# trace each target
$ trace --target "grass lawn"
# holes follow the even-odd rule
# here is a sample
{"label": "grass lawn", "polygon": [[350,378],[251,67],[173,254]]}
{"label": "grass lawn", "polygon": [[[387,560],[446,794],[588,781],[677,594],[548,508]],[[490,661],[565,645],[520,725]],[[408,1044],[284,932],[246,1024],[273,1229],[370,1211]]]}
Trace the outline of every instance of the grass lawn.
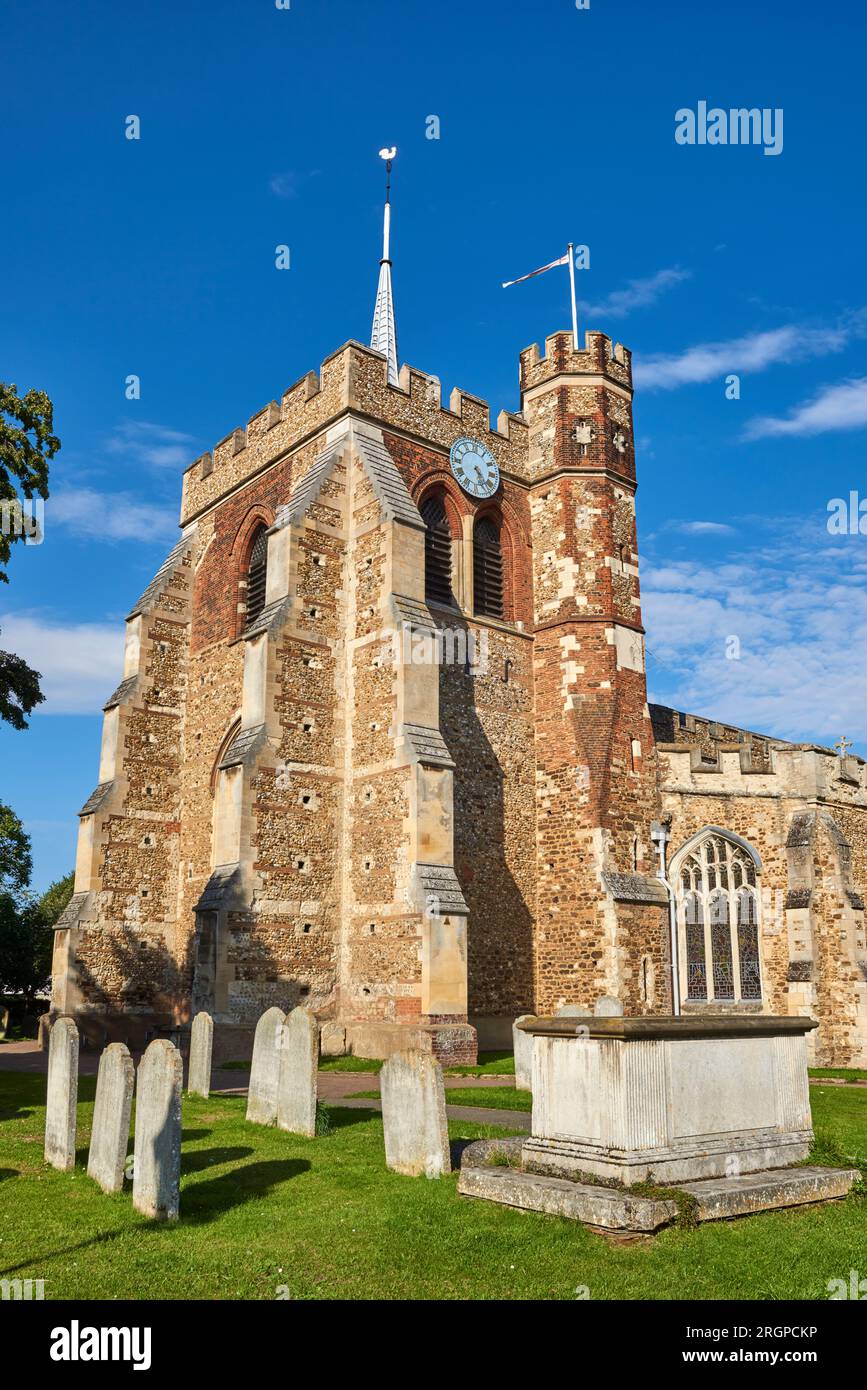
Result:
{"label": "grass lawn", "polygon": [[809,1074],[811,1078],[820,1079],[831,1078],[843,1080],[852,1083],[862,1081],[867,1081],[867,1070],[861,1069],[826,1068],[809,1068]]}
{"label": "grass lawn", "polygon": [[[511,1087],[492,1086],[483,1088],[451,1087],[446,1088],[446,1104],[505,1110],[523,1111],[530,1112],[532,1108],[532,1098],[529,1092],[520,1092]],[[380,1092],[376,1090],[356,1092],[347,1098],[379,1098]]]}
{"label": "grass lawn", "polygon": [[[70,1175],[46,1167],[42,1160],[44,1077],[0,1072],[0,1177],[5,1200],[0,1208],[0,1275],[44,1279],[46,1298],[273,1299],[280,1284],[296,1299],[444,1298],[449,1299],[573,1299],[578,1285],[587,1285],[593,1299],[734,1298],[825,1298],[827,1281],[864,1266],[867,1198],[855,1196],[844,1202],[683,1230],[674,1228],[635,1245],[615,1245],[571,1222],[457,1197],[454,1177],[435,1181],[400,1177],[385,1170],[381,1119],[376,1112],[331,1108],[332,1133],[312,1141],[245,1124],[242,1097],[185,1098],[181,1221],[173,1226],[150,1224],[133,1212],[129,1192],[106,1198],[84,1174],[95,1079],[82,1078],[79,1111],[79,1167]],[[822,1153],[867,1167],[867,1093],[836,1087],[813,1087],[812,1100]],[[452,1138],[473,1138],[507,1131],[455,1121]]]}

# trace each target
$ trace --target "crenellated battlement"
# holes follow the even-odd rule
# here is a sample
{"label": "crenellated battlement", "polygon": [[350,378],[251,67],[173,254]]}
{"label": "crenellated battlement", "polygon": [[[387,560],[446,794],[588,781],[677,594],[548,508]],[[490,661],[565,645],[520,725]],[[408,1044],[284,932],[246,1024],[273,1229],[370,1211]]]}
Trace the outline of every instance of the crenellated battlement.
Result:
{"label": "crenellated battlement", "polygon": [[461,434],[477,435],[487,443],[503,472],[527,477],[527,427],[521,415],[500,411],[495,429],[491,428],[489,403],[456,387],[450,394],[448,407],[443,407],[441,382],[438,377],[406,365],[402,367],[398,386],[389,385],[385,356],[352,340],[325,359],[318,373],[311,371],[289,388],[279,402],[273,401],[197,459],[184,472],[181,522],[183,526],[212,504],[350,411],[448,449]]}
{"label": "crenellated battlement", "polygon": [[534,343],[520,353],[520,385],[522,394],[559,376],[568,375],[603,375],[626,390],[632,391],[631,352],[620,343],[614,343],[605,333],[585,331],[584,349],[576,352],[571,331],[560,331],[545,338],[545,353],[540,355],[539,345]]}
{"label": "crenellated battlement", "polygon": [[867,763],[856,757],[840,758],[831,750],[810,744],[789,744],[772,741],[765,750],[756,742],[719,742],[712,756],[699,744],[675,743],[657,743],[661,770],[661,791],[666,792],[690,792],[700,795],[709,793],[748,797],[761,794],[867,807]]}

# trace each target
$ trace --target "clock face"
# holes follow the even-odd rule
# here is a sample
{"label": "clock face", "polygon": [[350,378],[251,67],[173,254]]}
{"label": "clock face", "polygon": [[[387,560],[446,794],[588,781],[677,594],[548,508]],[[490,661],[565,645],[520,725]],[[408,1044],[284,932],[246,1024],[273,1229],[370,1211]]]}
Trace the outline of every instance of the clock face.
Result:
{"label": "clock face", "polygon": [[500,480],[499,468],[489,449],[479,440],[468,437],[462,437],[453,444],[450,451],[450,462],[453,473],[463,490],[473,497],[484,498],[492,496],[499,486]]}

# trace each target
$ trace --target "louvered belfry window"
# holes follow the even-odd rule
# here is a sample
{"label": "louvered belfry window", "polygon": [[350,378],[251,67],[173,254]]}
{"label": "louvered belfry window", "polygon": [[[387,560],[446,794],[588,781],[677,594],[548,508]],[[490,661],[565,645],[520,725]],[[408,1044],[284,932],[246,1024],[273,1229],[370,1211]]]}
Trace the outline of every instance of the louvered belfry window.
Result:
{"label": "louvered belfry window", "polygon": [[266,528],[262,527],[257,534],[250,555],[247,582],[246,611],[246,622],[248,626],[261,613],[265,605],[267,568],[267,557],[268,541]]}
{"label": "louvered belfry window", "polygon": [[474,614],[503,619],[503,562],[499,528],[491,517],[484,517],[475,523],[473,552],[474,566]]}
{"label": "louvered belfry window", "polygon": [[428,601],[453,605],[451,573],[451,537],[445,508],[441,497],[435,495],[426,499],[421,508],[421,515],[426,527],[425,538],[425,596]]}

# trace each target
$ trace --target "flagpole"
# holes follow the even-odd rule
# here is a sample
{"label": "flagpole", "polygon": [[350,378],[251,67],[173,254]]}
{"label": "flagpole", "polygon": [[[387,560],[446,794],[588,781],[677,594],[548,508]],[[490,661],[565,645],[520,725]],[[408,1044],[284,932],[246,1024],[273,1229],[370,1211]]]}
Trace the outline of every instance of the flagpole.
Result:
{"label": "flagpole", "polygon": [[573,243],[568,243],[568,254],[571,294],[571,301],[573,340],[575,351],[579,350],[578,336],[577,313],[575,279],[574,264]]}

